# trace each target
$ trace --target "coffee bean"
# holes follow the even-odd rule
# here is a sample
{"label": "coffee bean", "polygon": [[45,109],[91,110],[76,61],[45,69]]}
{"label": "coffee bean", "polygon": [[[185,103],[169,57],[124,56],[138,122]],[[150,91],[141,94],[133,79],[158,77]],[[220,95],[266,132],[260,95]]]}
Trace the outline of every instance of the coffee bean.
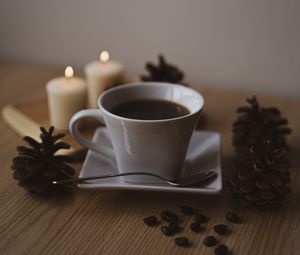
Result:
{"label": "coffee bean", "polygon": [[223,244],[218,245],[215,249],[215,254],[218,255],[225,255],[229,254],[229,251],[227,246]]}
{"label": "coffee bean", "polygon": [[217,241],[215,237],[213,236],[208,236],[203,240],[203,244],[209,247],[214,246],[217,244]]}
{"label": "coffee bean", "polygon": [[175,243],[176,244],[180,246],[185,246],[183,247],[189,246],[189,239],[185,237],[178,237],[174,239]]}
{"label": "coffee bean", "polygon": [[177,233],[180,232],[181,228],[178,222],[172,222],[168,224],[168,226],[171,230],[173,233]]}
{"label": "coffee bean", "polygon": [[197,232],[195,233],[203,231],[204,229],[199,222],[196,221],[194,222],[190,225],[190,229],[194,232]]}
{"label": "coffee bean", "polygon": [[179,218],[178,215],[171,211],[166,210],[166,211],[161,212],[160,216],[161,216],[162,219],[168,222],[179,222]]}
{"label": "coffee bean", "polygon": [[159,223],[157,217],[155,216],[149,216],[145,218],[144,219],[144,223],[149,226],[153,226],[158,224]]}
{"label": "coffee bean", "polygon": [[228,230],[227,225],[223,224],[220,224],[216,225],[213,227],[214,231],[221,235],[224,235],[228,233]]}
{"label": "coffee bean", "polygon": [[207,218],[202,214],[197,214],[196,216],[195,214],[194,220],[199,223],[202,224],[207,222]]}
{"label": "coffee bean", "polygon": [[162,233],[166,235],[166,236],[170,236],[174,234],[174,233],[170,227],[165,225],[166,226],[162,226],[161,229]]}
{"label": "coffee bean", "polygon": [[193,215],[195,212],[194,208],[193,208],[189,206],[184,205],[183,207],[182,205],[180,209],[183,214],[189,215]]}
{"label": "coffee bean", "polygon": [[228,212],[226,215],[226,219],[231,222],[234,223],[240,223],[241,221],[240,217],[235,213],[233,212]]}

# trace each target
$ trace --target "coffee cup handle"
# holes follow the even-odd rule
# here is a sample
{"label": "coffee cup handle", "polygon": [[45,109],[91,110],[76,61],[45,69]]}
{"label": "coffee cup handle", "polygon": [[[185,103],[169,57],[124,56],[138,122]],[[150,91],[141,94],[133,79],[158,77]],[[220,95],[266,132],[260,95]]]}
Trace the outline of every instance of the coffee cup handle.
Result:
{"label": "coffee cup handle", "polygon": [[87,110],[82,110],[74,114],[71,119],[69,125],[69,129],[71,133],[71,134],[75,139],[76,141],[92,151],[100,153],[104,157],[113,161],[115,157],[114,154],[113,150],[103,146],[103,147],[98,146],[93,142],[83,137],[83,135],[79,132],[78,128],[78,124],[80,120],[88,117],[92,117],[98,120],[101,124],[105,125],[105,122],[99,110],[100,109],[85,109]]}

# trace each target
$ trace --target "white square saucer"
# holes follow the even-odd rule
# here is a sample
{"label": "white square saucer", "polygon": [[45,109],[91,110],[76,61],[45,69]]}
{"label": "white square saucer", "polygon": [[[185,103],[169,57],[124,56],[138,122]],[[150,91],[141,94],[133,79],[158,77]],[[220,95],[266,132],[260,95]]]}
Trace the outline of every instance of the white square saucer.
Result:
{"label": "white square saucer", "polygon": [[[192,136],[181,177],[192,175],[203,171],[210,170],[215,171],[218,175],[215,179],[208,183],[198,187],[173,187],[165,183],[146,184],[142,184],[125,182],[122,177],[108,178],[88,181],[90,183],[78,184],[78,187],[82,189],[108,189],[131,190],[165,191],[170,192],[190,193],[199,194],[218,194],[222,189],[221,157],[220,153],[221,143],[220,134],[215,132],[199,131],[195,131]],[[85,177],[97,175],[108,174],[117,172],[116,167],[97,153],[89,150],[80,173],[79,177]],[[102,146],[113,148],[112,147],[109,134],[107,129],[103,127],[99,127],[95,132],[92,140]]]}

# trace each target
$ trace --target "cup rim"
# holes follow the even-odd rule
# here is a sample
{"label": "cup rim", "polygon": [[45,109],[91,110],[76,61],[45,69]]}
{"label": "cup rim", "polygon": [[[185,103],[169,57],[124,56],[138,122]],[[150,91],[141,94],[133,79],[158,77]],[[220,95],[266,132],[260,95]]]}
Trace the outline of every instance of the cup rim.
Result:
{"label": "cup rim", "polygon": [[[98,99],[98,108],[111,117],[121,120],[129,122],[142,123],[155,123],[170,122],[179,120],[187,118],[201,113],[204,107],[205,103],[203,96],[197,91],[191,88],[184,86],[180,84],[171,83],[163,82],[133,82],[135,83],[130,83],[118,86],[114,88],[112,88],[102,93],[101,95]],[[102,104],[103,98],[108,94],[113,92],[114,91],[131,87],[140,86],[148,86],[146,85],[163,86],[167,85],[170,86],[179,86],[187,90],[189,90],[196,94],[201,98],[202,102],[202,104],[197,111],[178,117],[174,118],[163,119],[153,120],[149,120],[135,119],[123,117],[118,115],[114,114],[106,109]]]}

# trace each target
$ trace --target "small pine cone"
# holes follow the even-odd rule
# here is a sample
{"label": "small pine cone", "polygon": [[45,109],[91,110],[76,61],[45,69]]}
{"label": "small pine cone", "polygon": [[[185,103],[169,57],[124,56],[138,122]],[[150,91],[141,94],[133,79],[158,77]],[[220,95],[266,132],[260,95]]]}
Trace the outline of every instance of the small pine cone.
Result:
{"label": "small pine cone", "polygon": [[69,183],[53,184],[52,181],[65,180],[71,178],[75,173],[74,169],[67,163],[73,162],[69,156],[56,155],[56,152],[61,149],[69,149],[70,145],[59,140],[65,135],[61,134],[53,135],[54,127],[52,127],[47,131],[45,128],[41,127],[41,135],[40,133],[41,143],[32,138],[27,136],[23,138],[29,145],[29,147],[21,146],[17,146],[18,156],[14,157],[12,161],[13,178],[17,180],[19,185],[33,193],[45,194],[52,195],[60,193],[69,187]]}
{"label": "small pine cone", "polygon": [[162,82],[177,83],[185,85],[187,84],[183,84],[184,74],[179,68],[166,62],[165,58],[161,55],[159,55],[159,63],[157,66],[150,62],[147,62],[145,66],[146,69],[149,73],[149,75],[143,75],[140,77],[142,81],[153,81]]}

